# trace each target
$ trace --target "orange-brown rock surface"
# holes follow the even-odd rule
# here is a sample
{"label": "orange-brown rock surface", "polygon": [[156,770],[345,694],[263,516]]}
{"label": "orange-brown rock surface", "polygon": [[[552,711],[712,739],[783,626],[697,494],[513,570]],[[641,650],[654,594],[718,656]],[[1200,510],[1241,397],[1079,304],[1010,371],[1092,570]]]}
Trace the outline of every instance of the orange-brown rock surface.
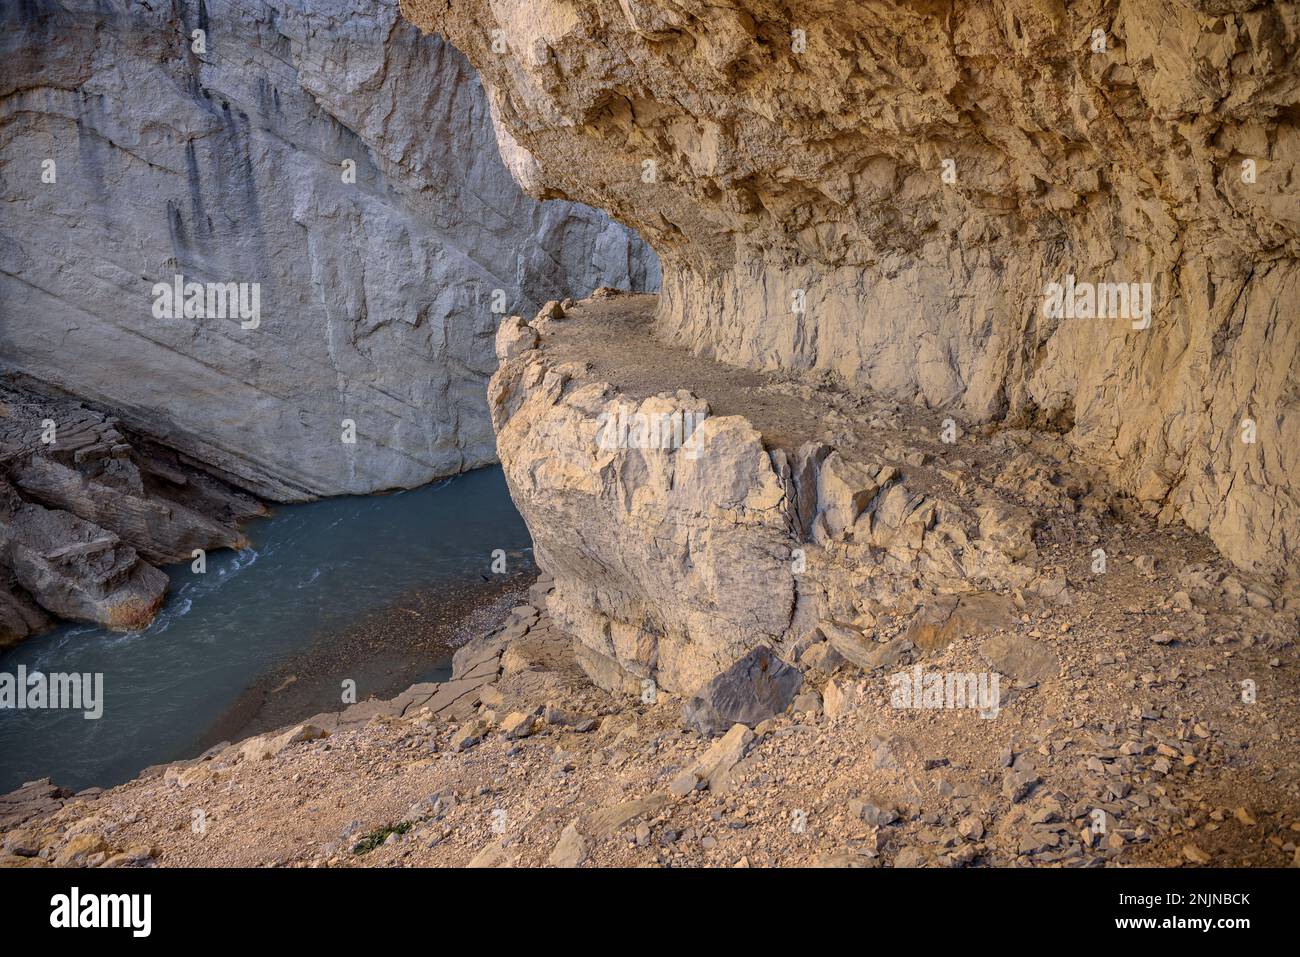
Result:
{"label": "orange-brown rock surface", "polygon": [[[1223,0],[956,3],[583,0],[404,0],[405,15],[456,44],[483,74],[509,167],[535,195],[576,199],[607,209],[640,231],[661,256],[665,279],[654,330],[702,355],[759,369],[833,373],[845,382],[951,413],[967,423],[1000,419],[1059,432],[1161,520],[1182,519],[1245,569],[1279,574],[1295,568],[1300,535],[1298,370],[1300,366],[1300,199],[1297,194],[1300,15],[1295,4]],[[1073,302],[1053,310],[1053,283],[1071,288]],[[1106,318],[1088,318],[1092,294],[1111,306]]]}

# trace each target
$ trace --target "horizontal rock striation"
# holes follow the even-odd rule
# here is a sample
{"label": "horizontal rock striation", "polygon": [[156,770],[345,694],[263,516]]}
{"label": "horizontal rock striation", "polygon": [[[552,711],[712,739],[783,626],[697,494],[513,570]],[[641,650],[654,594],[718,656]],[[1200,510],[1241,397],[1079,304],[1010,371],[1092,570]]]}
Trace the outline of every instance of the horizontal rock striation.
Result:
{"label": "horizontal rock striation", "polygon": [[[284,500],[412,486],[495,459],[482,387],[494,367],[492,339],[500,314],[603,285],[642,289],[658,285],[656,257],[635,235],[599,212],[567,203],[539,203],[520,192],[500,158],[485,95],[461,54],[399,20],[396,3],[385,0],[202,0],[148,5],[120,0],[37,0],[4,6],[0,50],[8,66],[0,90],[0,147],[4,153],[5,238],[0,243],[0,362],[116,411],[129,426],[205,463],[266,498]],[[153,287],[179,276],[196,283],[259,283],[259,323],[246,329],[239,315],[158,315]],[[355,445],[341,441],[345,418],[355,423]]]}
{"label": "horizontal rock striation", "polygon": [[1296,569],[1300,544],[1300,388],[1300,199],[1296,191],[1300,160],[1300,14],[1295,4],[1106,0],[1096,3],[794,3],[612,0],[464,0],[447,4],[404,0],[404,10],[419,26],[450,38],[482,73],[505,133],[526,156],[530,190],[598,205],[639,229],[662,257],[664,281],[655,329],[699,354],[758,369],[821,372],[978,423],[996,419],[1058,432],[1163,521],[1181,518],[1245,568],[1279,575]]}
{"label": "horizontal rock striation", "polygon": [[9,379],[0,384],[0,648],[51,627],[53,617],[92,622],[121,631],[146,627],[161,606],[169,578],[154,565],[193,560],[195,551],[244,546],[238,524],[264,513],[264,506],[181,461],[176,454],[129,435],[120,421],[73,400],[39,391]]}

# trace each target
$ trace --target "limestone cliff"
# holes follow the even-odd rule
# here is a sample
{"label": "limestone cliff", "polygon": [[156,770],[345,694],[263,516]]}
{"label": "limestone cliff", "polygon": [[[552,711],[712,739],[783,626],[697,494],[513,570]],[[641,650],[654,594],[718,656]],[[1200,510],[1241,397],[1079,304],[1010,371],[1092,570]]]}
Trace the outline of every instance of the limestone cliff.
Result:
{"label": "limestone cliff", "polygon": [[[112,409],[133,429],[149,434],[266,497],[282,500],[409,486],[493,460],[493,439],[482,393],[494,365],[491,340],[501,314],[602,285],[653,289],[659,280],[654,256],[633,234],[596,211],[565,203],[541,204],[520,193],[499,158],[486,97],[462,55],[401,21],[390,0],[187,0],[150,4],[121,0],[37,0],[3,6],[0,52],[6,63],[0,97],[5,230],[0,245],[0,362]],[[260,283],[260,324],[245,329],[238,318],[159,318],[152,287],[177,275],[198,283]],[[355,421],[356,444],[341,442],[344,419]]]}
{"label": "limestone cliff", "polygon": [[1245,569],[1272,574],[1295,572],[1300,541],[1300,265],[1300,130],[1300,13],[1294,4],[1225,0],[1006,0],[996,3],[641,0],[403,0],[407,17],[452,41],[480,71],[524,182],[538,196],[571,198],[607,209],[642,232],[663,259],[664,278],[654,331],[699,355],[759,369],[818,372],[978,424],[995,420],[1057,431],[1161,521],[1184,520]]}

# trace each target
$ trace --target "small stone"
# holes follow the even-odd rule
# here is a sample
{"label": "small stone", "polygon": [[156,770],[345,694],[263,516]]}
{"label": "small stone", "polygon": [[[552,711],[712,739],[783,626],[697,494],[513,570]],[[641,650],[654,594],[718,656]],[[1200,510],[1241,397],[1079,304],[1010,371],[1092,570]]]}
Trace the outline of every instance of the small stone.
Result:
{"label": "small stone", "polygon": [[553,866],[559,868],[571,868],[576,867],[586,861],[589,855],[589,849],[586,841],[582,834],[577,830],[577,820],[566,825],[549,857],[549,863]]}
{"label": "small stone", "polygon": [[1206,865],[1210,863],[1211,858],[1207,854],[1194,844],[1190,844],[1183,847],[1182,851],[1185,858],[1190,862],[1199,865]]}
{"label": "small stone", "polygon": [[1030,769],[1019,771],[1011,768],[1004,775],[1002,793],[1013,803],[1017,803],[1022,800],[1041,782],[1041,778]]}
{"label": "small stone", "polygon": [[556,300],[548,300],[535,316],[534,322],[542,320],[558,320],[563,318],[565,314],[562,304]]}
{"label": "small stone", "polygon": [[533,731],[535,720],[533,715],[520,712],[511,712],[501,723],[501,730],[508,739],[517,739],[529,736]]}
{"label": "small stone", "polygon": [[450,745],[453,751],[466,751],[481,742],[489,727],[486,722],[479,720],[474,720],[461,725],[452,735]]}
{"label": "small stone", "polygon": [[924,852],[917,848],[910,847],[903,847],[897,854],[894,860],[894,867],[899,868],[907,868],[924,867],[927,861]]}
{"label": "small stone", "polygon": [[815,692],[805,692],[796,696],[792,704],[792,710],[797,713],[801,712],[815,714],[820,712],[822,708],[821,696]]}
{"label": "small stone", "polygon": [[845,659],[833,646],[830,642],[822,641],[812,645],[803,652],[799,659],[800,666],[807,670],[811,670],[827,675],[831,674],[844,663]]}
{"label": "small stone", "polygon": [[849,802],[850,813],[853,817],[861,820],[868,825],[874,827],[888,826],[898,820],[898,812],[891,808],[883,808],[871,803],[855,799]]}

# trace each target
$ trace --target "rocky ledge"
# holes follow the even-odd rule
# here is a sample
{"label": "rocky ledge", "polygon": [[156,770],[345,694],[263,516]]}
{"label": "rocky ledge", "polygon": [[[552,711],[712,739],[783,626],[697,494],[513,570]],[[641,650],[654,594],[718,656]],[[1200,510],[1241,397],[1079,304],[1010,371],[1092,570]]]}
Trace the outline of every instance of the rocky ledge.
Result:
{"label": "rocky ledge", "polygon": [[1079,603],[1087,593],[1102,601],[1132,571],[1141,540],[1169,542],[1189,568],[1187,590],[1226,596],[1282,635],[1300,610],[1297,586],[1234,569],[1206,537],[1153,520],[1137,500],[1113,488],[1057,435],[1011,428],[978,427],[854,387],[828,374],[813,381],[740,369],[699,357],[647,334],[657,297],[604,295],[564,310],[548,307],[530,325],[517,318],[504,322],[497,341],[502,365],[488,387],[499,451],[512,494],[534,537],[539,565],[556,578],[550,613],[581,643],[581,659],[595,682],[609,689],[635,691],[647,680],[676,693],[687,693],[764,642],[793,662],[828,642],[838,654],[861,664],[932,654],[955,637]]}
{"label": "rocky ledge", "polygon": [[1058,432],[1153,515],[1185,521],[1245,568],[1270,573],[1296,569],[1300,541],[1300,446],[1295,441],[1300,375],[1298,174],[1300,17],[1295,4],[1201,0],[1062,2],[847,3],[680,0],[403,0],[403,10],[421,28],[451,40],[481,72],[499,125],[527,163],[530,192],[588,201],[637,229],[661,256],[664,292],[654,323],[663,336],[699,354],[756,369],[811,375],[827,371],[897,400],[949,411],[972,422],[1007,421]]}
{"label": "rocky ledge", "polygon": [[266,512],[262,504],[194,467],[179,455],[131,434],[118,419],[70,398],[41,391],[30,384],[10,376],[0,383],[0,648],[50,627],[53,617],[93,622],[116,630],[145,627],[161,606],[169,579],[155,565],[194,560],[196,551],[243,546],[238,524]]}

